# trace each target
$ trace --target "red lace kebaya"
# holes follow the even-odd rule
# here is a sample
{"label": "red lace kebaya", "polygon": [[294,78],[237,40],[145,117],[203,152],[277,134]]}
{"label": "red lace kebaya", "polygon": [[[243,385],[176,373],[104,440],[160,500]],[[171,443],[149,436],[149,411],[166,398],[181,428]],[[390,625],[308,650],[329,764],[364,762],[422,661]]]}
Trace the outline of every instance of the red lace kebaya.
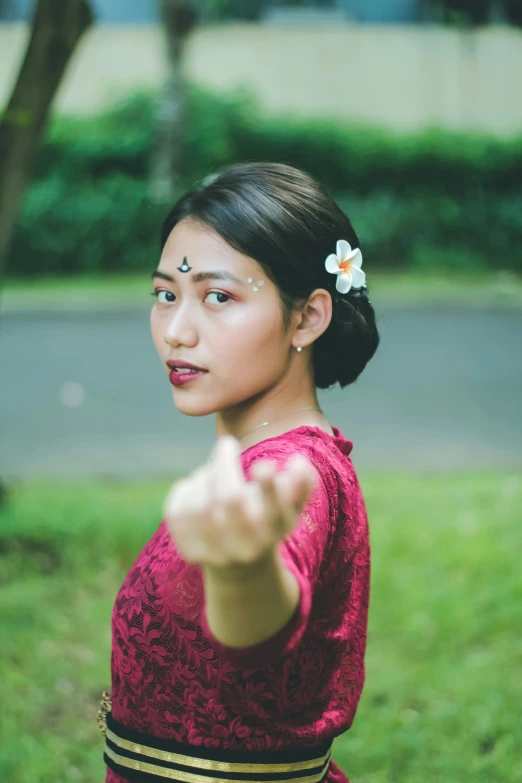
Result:
{"label": "red lace kebaya", "polygon": [[[367,516],[363,497],[350,456],[352,445],[335,426],[333,436],[316,426],[304,425],[254,445],[242,452],[241,459],[247,481],[254,461],[265,458],[276,461],[278,471],[293,453],[304,452],[316,467],[321,479],[292,532],[278,546],[288,567],[295,574],[300,586],[300,603],[288,624],[273,637],[248,648],[230,648],[215,640],[206,621],[203,578],[200,568],[181,559],[163,521],[137,558],[118,593],[112,614],[112,714],[116,720],[135,730],[184,743],[231,750],[259,751],[313,746],[344,733],[352,725],[364,683],[370,576],[370,549]],[[327,783],[345,783],[348,779],[335,763],[331,762]],[[126,779],[108,769],[105,783],[128,783]]]}

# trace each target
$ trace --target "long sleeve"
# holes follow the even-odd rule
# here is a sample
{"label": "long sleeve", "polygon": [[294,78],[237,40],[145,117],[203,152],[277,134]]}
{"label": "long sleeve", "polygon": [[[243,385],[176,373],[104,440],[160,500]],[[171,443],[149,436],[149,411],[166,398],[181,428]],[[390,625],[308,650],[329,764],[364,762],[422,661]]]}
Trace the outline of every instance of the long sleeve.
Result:
{"label": "long sleeve", "polygon": [[[308,449],[306,453],[319,474],[318,484],[305,506],[295,527],[286,538],[278,543],[278,547],[287,568],[292,571],[299,585],[299,601],[295,611],[289,621],[279,632],[258,644],[241,648],[234,648],[223,644],[214,637],[208,625],[205,607],[201,611],[200,623],[204,633],[218,654],[237,666],[249,668],[269,665],[289,654],[299,645],[308,626],[314,593],[318,585],[322,568],[328,565],[333,532],[337,516],[337,485],[334,471],[330,463],[312,449]],[[276,460],[278,471],[282,470],[290,455],[279,450],[257,456]],[[246,467],[247,479],[250,474],[251,463]]]}

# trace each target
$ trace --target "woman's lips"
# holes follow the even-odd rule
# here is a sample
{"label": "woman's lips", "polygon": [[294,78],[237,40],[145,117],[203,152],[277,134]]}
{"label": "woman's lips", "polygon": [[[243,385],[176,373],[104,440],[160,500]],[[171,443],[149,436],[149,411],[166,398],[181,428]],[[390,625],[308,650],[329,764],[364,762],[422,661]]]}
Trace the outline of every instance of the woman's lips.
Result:
{"label": "woman's lips", "polygon": [[207,371],[192,370],[180,372],[181,371],[172,370],[169,374],[169,379],[172,385],[176,386],[180,386],[191,381],[193,381],[200,377],[204,375]]}

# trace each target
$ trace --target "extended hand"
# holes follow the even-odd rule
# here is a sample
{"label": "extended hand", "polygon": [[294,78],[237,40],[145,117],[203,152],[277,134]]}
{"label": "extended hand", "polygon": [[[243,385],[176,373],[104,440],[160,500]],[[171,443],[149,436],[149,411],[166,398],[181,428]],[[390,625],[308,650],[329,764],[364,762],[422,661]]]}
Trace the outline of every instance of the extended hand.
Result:
{"label": "extended hand", "polygon": [[164,514],[169,531],[180,553],[186,560],[203,566],[223,568],[254,563],[261,560],[278,541],[283,539],[294,527],[302,509],[317,484],[318,478],[316,470],[306,456],[298,453],[290,458],[283,469],[276,473],[275,464],[268,460],[260,460],[252,466],[252,481],[246,482],[241,463],[241,448],[238,440],[229,435],[219,438],[207,463],[197,469],[188,477],[177,482],[169,492],[164,505]]}

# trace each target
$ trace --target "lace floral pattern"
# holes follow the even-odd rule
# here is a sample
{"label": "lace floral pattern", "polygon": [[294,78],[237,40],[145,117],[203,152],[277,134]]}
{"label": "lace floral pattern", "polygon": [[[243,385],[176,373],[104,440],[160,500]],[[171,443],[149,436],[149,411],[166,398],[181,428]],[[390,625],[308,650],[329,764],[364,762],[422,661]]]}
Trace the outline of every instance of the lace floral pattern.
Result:
{"label": "lace floral pattern", "polygon": [[[312,745],[341,734],[352,725],[364,683],[370,575],[370,550],[366,508],[351,458],[352,444],[333,426],[334,437],[317,427],[304,425],[250,447],[242,453],[242,465],[248,481],[253,461],[264,458],[276,460],[278,471],[295,451],[304,451],[319,472],[320,481],[293,531],[279,546],[287,567],[292,569],[300,585],[300,601],[295,613],[285,628],[261,644],[239,650],[226,647],[214,639],[206,621],[203,578],[199,568],[181,559],[163,521],[128,573],[115,601],[112,617],[111,694],[113,717],[132,728],[161,737],[211,748],[258,751]],[[345,774],[332,762],[327,780],[331,783],[347,782]],[[125,779],[107,769],[106,783],[128,783]]]}

